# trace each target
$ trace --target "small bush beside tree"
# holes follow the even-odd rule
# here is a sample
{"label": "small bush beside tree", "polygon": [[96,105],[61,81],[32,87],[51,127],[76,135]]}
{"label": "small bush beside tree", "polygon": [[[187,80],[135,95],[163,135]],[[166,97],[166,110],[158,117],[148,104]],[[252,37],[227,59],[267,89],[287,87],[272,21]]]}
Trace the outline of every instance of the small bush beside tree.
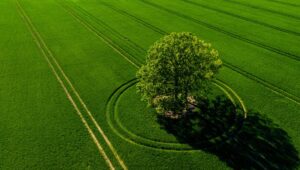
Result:
{"label": "small bush beside tree", "polygon": [[184,115],[191,106],[191,104],[196,104],[208,96],[211,89],[211,83],[222,64],[222,63],[217,50],[213,49],[210,44],[203,41],[191,33],[185,32],[180,33],[172,33],[155,42],[149,49],[145,65],[140,68],[137,73],[137,77],[139,80],[137,87],[142,96],[142,100],[146,100],[148,104],[156,109],[157,113],[173,118],[178,118]]}

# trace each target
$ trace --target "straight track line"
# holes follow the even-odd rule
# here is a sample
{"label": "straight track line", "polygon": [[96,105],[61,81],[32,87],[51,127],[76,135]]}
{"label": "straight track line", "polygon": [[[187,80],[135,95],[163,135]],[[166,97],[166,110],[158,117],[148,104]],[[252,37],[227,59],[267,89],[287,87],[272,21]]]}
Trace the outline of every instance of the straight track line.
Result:
{"label": "straight track line", "polygon": [[85,104],[83,100],[69,79],[64,72],[62,68],[57,61],[50,50],[47,47],[47,51],[49,51],[49,53],[53,60],[56,65],[65,79],[76,96],[81,104],[83,106],[89,117],[92,121],[93,123],[96,127],[98,131],[101,135],[110,149],[117,160],[123,169],[126,170],[128,169],[124,162],[120,157],[110,141],[98,123],[95,119],[91,112],[88,108],[86,104]]}
{"label": "straight track line", "polygon": [[290,30],[283,28],[272,25],[269,24],[261,21],[245,17],[234,13],[223,10],[208,6],[208,5],[203,4],[189,0],[182,0],[183,2],[206,9],[217,12],[223,14],[233,17],[252,23],[275,30],[286,33],[297,36],[300,36],[300,33],[295,31]]}
{"label": "straight track line", "polygon": [[[130,54],[128,50],[127,55],[130,55],[130,58],[133,58],[135,63],[140,66],[143,61],[140,60],[140,58],[137,58],[136,55],[140,56],[144,55],[147,50],[142,47],[138,44],[134,42],[127,37],[122,34],[108,25],[102,20],[89,13],[89,12],[77,5],[73,2],[72,4],[68,5],[68,8],[74,12],[74,14],[78,14],[76,15],[81,17],[78,18],[81,18],[87,22],[85,23],[89,23],[89,21],[87,20],[92,20],[92,22],[101,27],[101,30],[97,27],[92,24],[88,24],[96,31],[100,33],[98,34],[109,41],[107,42],[111,42],[113,46],[114,46],[126,52],[126,50],[117,43],[113,41],[111,37],[116,37],[122,42],[124,42],[124,45],[129,48],[134,50],[134,54]],[[101,33],[102,28],[104,32],[108,32],[111,34]],[[87,19],[83,19],[86,18],[88,18]]]}
{"label": "straight track line", "polygon": [[262,85],[267,88],[271,91],[282,96],[283,96],[289,100],[299,105],[300,105],[300,98],[297,96],[291,94],[281,88],[278,87],[256,76],[237,67],[227,62],[224,62],[224,65],[228,68],[244,76],[245,77],[247,77],[252,80]]}
{"label": "straight track line", "polygon": [[[223,85],[233,93],[240,102],[242,106],[242,107],[246,113],[247,111],[247,110],[244,103],[240,97],[228,86],[223,82],[219,80],[218,80],[215,82],[221,83]],[[133,41],[132,43],[140,49],[144,50],[146,49],[144,49],[137,44],[136,45]],[[80,9],[83,10],[87,13],[88,13],[89,17],[90,16],[92,15],[90,14],[86,11],[84,9]],[[226,93],[227,93],[225,90],[223,91]],[[98,18],[97,21],[100,21]],[[141,65],[141,63],[137,64],[140,65]],[[102,21],[101,21],[101,22],[105,23]],[[122,36],[121,33],[120,36]],[[233,100],[232,100],[233,102],[235,101]],[[118,31],[117,33],[119,34]],[[230,96],[229,94],[228,96]]]}
{"label": "straight track line", "polygon": [[91,14],[80,6],[78,6],[75,2],[71,1],[69,1],[70,5],[68,6],[72,7],[70,6],[74,7],[75,10],[72,11],[78,11],[88,18],[92,20],[98,25],[104,28],[104,30],[108,31],[109,32],[114,36],[124,40],[126,41],[124,42],[129,42],[129,44],[127,43],[128,46],[130,46],[130,48],[133,48],[137,50],[135,51],[139,53],[139,54],[143,53],[144,55],[145,50],[140,46],[116,30],[114,29],[106,23],[98,18]]}
{"label": "straight track line", "polygon": [[[84,27],[91,32],[102,41],[108,45],[110,47],[116,52],[120,55],[126,60],[131,63],[134,67],[139,68],[139,65],[134,62],[127,57],[130,56],[127,52],[122,49],[120,50],[115,47],[113,42],[112,41],[105,38],[94,28],[89,24],[86,23],[72,11],[71,12],[70,8],[63,5],[60,4],[62,3],[59,3],[65,11],[69,14],[78,22]],[[124,54],[125,52],[126,54]]]}
{"label": "straight track line", "polygon": [[[300,105],[300,98],[297,96],[293,95],[286,91],[252,74],[238,67],[233,65],[228,62],[224,61],[224,66],[239,74],[240,74],[245,77],[250,79],[263,86],[269,90],[279,95],[284,97],[289,100],[299,105]],[[162,35],[167,34],[169,34],[167,32],[142,20],[130,14],[125,11],[121,10],[107,4],[102,3],[104,5],[120,14],[128,17],[141,24],[157,33]]]}
{"label": "straight track line", "polygon": [[299,61],[300,61],[300,56],[297,55],[292,53],[281,50],[281,49],[270,46],[257,41],[252,40],[248,38],[241,36],[235,33],[230,32],[221,28],[211,24],[192,17],[188,15],[175,11],[152,2],[150,2],[147,0],[141,0],[139,1],[147,5],[160,10],[171,14],[189,21],[215,31],[223,34],[236,39],[252,45],[269,51],[276,53],[294,60]]}
{"label": "straight track line", "polygon": [[288,17],[296,20],[300,20],[300,17],[285,13],[282,12],[269,9],[254,5],[249,4],[242,2],[234,0],[226,0],[227,3],[237,4],[238,5],[243,6],[254,9],[263,11],[279,15],[286,17]]}
{"label": "straight track line", "polygon": [[284,51],[280,49],[267,45],[257,41],[252,40],[248,38],[243,37],[239,35],[225,30],[219,27],[215,26],[211,24],[200,20],[178,12],[167,8],[146,0],[140,0],[140,2],[142,2],[145,4],[166,12],[184,19],[207,28],[223,34],[236,39],[252,45],[281,55],[297,61],[300,61],[300,56],[293,54],[289,52]]}
{"label": "straight track line", "polygon": [[278,0],[265,0],[273,3],[275,3],[288,6],[293,7],[300,7],[300,5],[287,2],[285,2]]}
{"label": "straight track line", "polygon": [[17,8],[18,11],[21,17],[24,21],[30,32],[36,44],[42,53],[50,68],[52,72],[63,89],[67,97],[76,111],[82,122],[86,128],[91,137],[93,141],[96,145],[101,155],[104,159],[111,170],[115,170],[115,169],[100,143],[98,140],[90,127],[84,117],[77,105],[74,101],[71,95],[64,84],[62,80],[59,76],[45,51],[44,51],[43,47],[46,48],[45,44],[41,38],[39,34],[33,25],[30,19],[20,4],[18,0],[16,0]]}

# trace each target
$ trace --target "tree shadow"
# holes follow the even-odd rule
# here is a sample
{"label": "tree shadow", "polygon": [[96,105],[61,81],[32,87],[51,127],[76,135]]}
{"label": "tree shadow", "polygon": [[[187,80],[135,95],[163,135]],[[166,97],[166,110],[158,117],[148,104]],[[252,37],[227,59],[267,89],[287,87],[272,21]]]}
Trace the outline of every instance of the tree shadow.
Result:
{"label": "tree shadow", "polygon": [[191,108],[183,118],[179,119],[172,119],[161,116],[158,116],[158,121],[167,132],[173,134],[181,143],[187,143],[194,148],[203,150],[216,155],[229,166],[235,169],[276,169],[280,170],[289,169],[296,169],[299,165],[299,155],[292,143],[287,133],[272,122],[273,121],[257,112],[249,111],[246,119],[243,119],[243,111],[239,108],[233,105],[231,101],[224,96],[219,96],[214,99],[202,101],[202,103],[198,104],[199,109]]}

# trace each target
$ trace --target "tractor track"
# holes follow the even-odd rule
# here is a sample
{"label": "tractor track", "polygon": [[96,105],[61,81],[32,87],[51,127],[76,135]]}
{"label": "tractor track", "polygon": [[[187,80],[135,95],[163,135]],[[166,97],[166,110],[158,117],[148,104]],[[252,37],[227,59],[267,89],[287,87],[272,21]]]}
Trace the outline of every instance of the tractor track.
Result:
{"label": "tractor track", "polygon": [[102,146],[91,128],[87,121],[83,115],[83,114],[74,100],[68,89],[64,83],[58,72],[56,67],[54,66],[58,66],[54,63],[53,64],[54,57],[37,30],[36,29],[31,20],[26,13],[22,6],[19,2],[20,1],[16,0],[16,3],[17,9],[19,13],[27,27],[32,36],[32,37],[47,63],[50,69],[56,78],[58,82],[63,89],[68,99],[78,115],[80,117],[81,121],[87,130],[92,139],[96,146],[100,154],[106,162],[108,166],[111,170],[114,170],[115,168],[105,152]]}
{"label": "tractor track", "polygon": [[86,128],[91,137],[93,141],[96,145],[100,153],[103,157],[107,164],[110,169],[112,170],[116,169],[112,162],[108,157],[99,141],[91,127],[91,125],[86,121],[91,121],[94,126],[95,126],[97,131],[101,136],[116,159],[122,168],[122,169],[127,170],[126,166],[111,143],[102,129],[86,105],[66,74],[51,51],[42,37],[25,11],[19,2],[19,0],[16,0],[17,9],[32,35],[32,37],[37,45],[48,64],[51,70],[58,81],[62,87],[72,105],[76,111],[82,122]]}
{"label": "tractor track", "polygon": [[292,7],[300,7],[300,5],[287,2],[283,2],[278,0],[265,0],[273,3],[281,4],[279,5],[284,5]]}
{"label": "tractor track", "polygon": [[293,35],[298,36],[300,36],[300,33],[295,31],[290,30],[283,28],[268,24],[269,23],[265,23],[258,20],[252,19],[242,16],[236,14],[223,10],[208,6],[208,5],[201,4],[190,0],[182,0],[183,2],[206,9],[217,12],[223,14],[240,19],[245,21],[259,25],[279,31]]}
{"label": "tractor track", "polygon": [[[175,142],[168,142],[157,139],[153,139],[135,134],[135,133],[130,131],[125,127],[122,124],[118,118],[118,114],[117,107],[121,97],[126,91],[137,83],[137,79],[136,78],[122,84],[115,90],[113,92],[108,99],[106,105],[106,116],[109,124],[112,129],[119,137],[128,142],[135,145],[138,145],[152,149],[163,151],[188,152],[196,152],[200,149],[194,149],[188,145]],[[201,145],[206,148],[215,147],[216,143],[219,146],[233,139],[234,136],[239,133],[239,132],[242,127],[243,123],[247,116],[247,109],[243,106],[243,102],[237,94],[228,86],[222,82],[215,81],[215,85],[225,91],[230,99],[232,94],[233,97],[234,95],[236,100],[232,101],[234,103],[238,102],[242,109],[243,108],[243,115],[235,116],[235,122],[233,126],[232,126],[223,133],[221,135],[204,140]],[[214,141],[212,146],[209,142]]]}
{"label": "tractor track", "polygon": [[242,6],[243,6],[254,9],[263,11],[268,12],[274,14],[280,15],[286,17],[291,18],[296,20],[300,20],[300,17],[285,13],[278,11],[273,10],[264,8],[262,7],[257,6],[245,3],[236,1],[234,0],[227,0],[226,2],[239,5]]}
{"label": "tractor track", "polygon": [[140,2],[142,2],[145,4],[166,12],[174,15],[187,20],[205,27],[209,29],[213,30],[217,32],[222,33],[228,36],[239,40],[245,42],[254,46],[256,46],[269,51],[276,53],[294,60],[299,61],[300,61],[300,57],[298,55],[287,52],[282,50],[253,40],[246,38],[234,33],[230,32],[218,27],[200,20],[194,18],[189,16],[170,9],[166,8],[154,3],[144,0],[140,0]]}
{"label": "tractor track", "polygon": [[[300,105],[300,99],[299,97],[292,94],[291,94],[283,89],[268,82],[258,77],[253,74],[246,71],[223,60],[224,64],[224,66],[248,78],[263,86],[268,89],[277,94],[287,98],[288,99],[299,105]],[[145,21],[130,14],[125,11],[118,9],[110,5],[105,4],[105,6],[106,6],[119,13],[122,15],[129,17],[135,21],[138,22],[148,28],[162,35],[164,35],[168,34],[167,32]],[[135,46],[139,46],[139,45],[135,43]],[[141,63],[137,63],[137,65],[141,65]],[[139,49],[144,49],[141,47],[139,47]],[[134,43],[132,40],[131,43]],[[131,56],[135,58],[137,57]]]}

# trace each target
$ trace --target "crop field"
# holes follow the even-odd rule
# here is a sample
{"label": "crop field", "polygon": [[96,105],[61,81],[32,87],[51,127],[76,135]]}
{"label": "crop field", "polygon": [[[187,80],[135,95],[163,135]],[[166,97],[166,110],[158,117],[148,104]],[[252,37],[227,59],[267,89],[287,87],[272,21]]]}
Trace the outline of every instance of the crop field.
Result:
{"label": "crop field", "polygon": [[[300,1],[292,0],[134,0],[0,0],[0,169],[154,169],[275,169],[299,169],[300,135]],[[217,84],[243,105],[248,114],[238,129],[225,137],[220,135],[216,140],[223,141],[213,146],[193,147],[167,131],[159,124],[153,110],[147,107],[136,91],[136,72],[145,61],[148,48],[156,41],[170,32],[191,32],[214,46],[220,53],[223,65],[217,77]]]}

